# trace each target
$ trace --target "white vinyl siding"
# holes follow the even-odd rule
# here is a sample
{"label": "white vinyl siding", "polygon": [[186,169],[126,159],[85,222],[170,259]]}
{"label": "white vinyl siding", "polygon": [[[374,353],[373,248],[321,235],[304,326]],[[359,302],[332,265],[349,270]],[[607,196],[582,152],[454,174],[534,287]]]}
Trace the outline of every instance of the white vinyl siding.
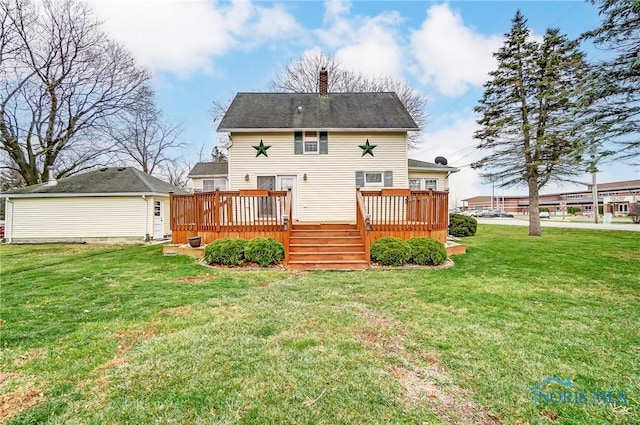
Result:
{"label": "white vinyl siding", "polygon": [[70,241],[103,240],[143,240],[147,234],[152,235],[153,229],[154,199],[162,202],[164,234],[170,234],[169,209],[168,197],[159,197],[147,196],[145,200],[140,196],[122,197],[110,196],[88,197],[12,198],[9,202],[11,206],[10,217],[11,224],[10,235],[12,242],[27,241]]}
{"label": "white vinyl siding", "polygon": [[[236,133],[232,135],[233,143],[229,150],[229,190],[256,189],[256,177],[267,175],[297,175],[297,213],[299,221],[355,221],[356,171],[370,172],[391,171],[393,176],[393,187],[406,188],[408,184],[406,136],[405,132],[374,133],[364,132],[329,132],[328,137],[329,145],[328,153],[319,155],[301,155],[293,153],[294,131],[279,133]],[[254,146],[262,139],[265,145],[270,146],[268,159],[263,156],[256,158]],[[364,144],[367,138],[371,144],[378,146],[374,149],[374,157],[368,156],[362,157],[362,149],[358,146]],[[249,174],[249,181],[245,181],[245,174]],[[302,179],[305,173],[308,180]]]}

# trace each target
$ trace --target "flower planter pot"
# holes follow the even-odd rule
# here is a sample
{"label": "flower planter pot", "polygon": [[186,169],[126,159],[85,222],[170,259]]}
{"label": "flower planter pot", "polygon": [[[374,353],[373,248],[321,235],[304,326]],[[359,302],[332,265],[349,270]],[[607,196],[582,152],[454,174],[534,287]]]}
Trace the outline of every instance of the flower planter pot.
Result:
{"label": "flower planter pot", "polygon": [[199,236],[195,236],[197,237],[192,237],[188,238],[189,245],[194,248],[196,248],[200,246],[201,244],[201,237]]}

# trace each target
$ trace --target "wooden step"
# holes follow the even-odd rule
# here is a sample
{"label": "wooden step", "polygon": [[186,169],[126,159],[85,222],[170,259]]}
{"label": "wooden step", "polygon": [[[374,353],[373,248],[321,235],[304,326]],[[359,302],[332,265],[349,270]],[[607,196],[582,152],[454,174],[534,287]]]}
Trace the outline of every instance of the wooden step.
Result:
{"label": "wooden step", "polygon": [[356,251],[359,252],[364,251],[364,245],[360,243],[338,244],[332,243],[325,244],[290,244],[290,252],[333,252],[337,251],[348,252],[352,252]]}
{"label": "wooden step", "polygon": [[366,261],[364,250],[357,252],[345,252],[341,251],[337,252],[297,252],[291,251],[289,255],[289,261],[295,261],[314,262],[354,260],[362,260]]}
{"label": "wooden step", "polygon": [[363,270],[369,268],[369,262],[364,260],[345,260],[341,261],[314,261],[310,262],[306,261],[289,261],[287,264],[288,269],[293,270]]}
{"label": "wooden step", "polygon": [[360,237],[360,233],[358,230],[346,229],[309,230],[305,230],[293,229],[291,233],[291,237],[321,237],[344,236],[355,236]]}
{"label": "wooden step", "polygon": [[294,223],[291,230],[357,230],[357,225],[350,223]]}
{"label": "wooden step", "polygon": [[290,244],[311,244],[315,245],[338,244],[351,244],[362,243],[360,236],[345,236],[311,237],[302,237],[290,236]]}

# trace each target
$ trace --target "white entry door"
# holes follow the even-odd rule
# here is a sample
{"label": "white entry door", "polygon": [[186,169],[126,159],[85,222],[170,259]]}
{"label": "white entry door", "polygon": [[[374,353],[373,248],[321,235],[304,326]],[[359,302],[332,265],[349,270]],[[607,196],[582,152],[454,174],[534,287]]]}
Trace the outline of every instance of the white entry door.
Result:
{"label": "white entry door", "polygon": [[294,175],[278,175],[277,178],[277,190],[286,190],[291,189],[292,195],[292,200],[291,204],[292,214],[293,219],[297,219],[297,210],[296,206],[297,198],[297,177]]}
{"label": "white entry door", "polygon": [[161,239],[164,237],[163,214],[163,205],[162,201],[155,200],[154,203],[153,226],[153,239]]}

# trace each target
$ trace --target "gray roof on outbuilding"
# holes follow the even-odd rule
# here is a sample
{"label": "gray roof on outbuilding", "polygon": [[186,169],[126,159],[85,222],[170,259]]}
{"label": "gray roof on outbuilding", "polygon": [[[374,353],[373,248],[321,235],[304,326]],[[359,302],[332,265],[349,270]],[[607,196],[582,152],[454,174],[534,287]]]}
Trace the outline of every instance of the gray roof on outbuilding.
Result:
{"label": "gray roof on outbuilding", "polygon": [[88,194],[163,194],[171,192],[180,193],[187,193],[186,191],[145,173],[137,169],[129,167],[109,167],[59,179],[55,185],[44,183],[25,187],[10,192],[4,195],[21,195]]}
{"label": "gray roof on outbuilding", "polygon": [[195,164],[195,165],[189,173],[187,177],[201,177],[223,175],[228,175],[228,162],[200,162]]}
{"label": "gray roof on outbuilding", "polygon": [[260,129],[328,129],[413,130],[420,130],[396,94],[391,92],[376,92],[374,93],[330,93],[326,96],[321,96],[317,93],[238,93],[229,107],[218,127],[218,131],[226,131]]}
{"label": "gray roof on outbuilding", "polygon": [[416,170],[423,169],[431,171],[445,171],[456,172],[460,171],[459,169],[454,167],[428,162],[412,159],[408,159],[408,168],[411,170]]}

